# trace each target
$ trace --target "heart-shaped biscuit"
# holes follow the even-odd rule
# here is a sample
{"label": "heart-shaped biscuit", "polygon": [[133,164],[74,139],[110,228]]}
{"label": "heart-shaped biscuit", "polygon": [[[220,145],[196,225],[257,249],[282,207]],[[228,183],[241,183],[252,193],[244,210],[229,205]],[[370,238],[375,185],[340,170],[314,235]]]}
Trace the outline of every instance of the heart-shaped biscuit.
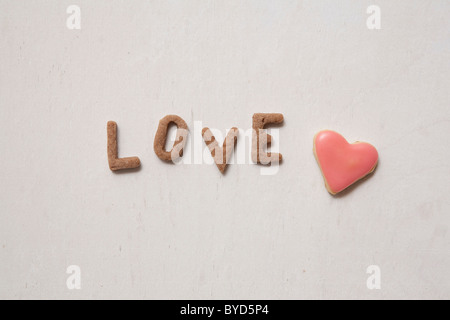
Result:
{"label": "heart-shaped biscuit", "polygon": [[325,130],[316,134],[314,138],[314,153],[323,175],[326,187],[331,194],[335,195],[374,171],[378,162],[378,153],[374,146],[367,143],[357,142],[353,144],[349,144],[343,136],[333,131]]}

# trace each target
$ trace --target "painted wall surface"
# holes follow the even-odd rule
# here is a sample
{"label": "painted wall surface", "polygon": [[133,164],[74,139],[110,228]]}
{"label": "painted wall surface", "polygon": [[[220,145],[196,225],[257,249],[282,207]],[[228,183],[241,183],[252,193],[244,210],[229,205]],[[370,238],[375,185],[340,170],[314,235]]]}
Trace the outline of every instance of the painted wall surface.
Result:
{"label": "painted wall surface", "polygon": [[[0,299],[61,298],[234,299],[375,298],[450,298],[450,18],[450,2],[438,0],[398,0],[208,1],[198,0],[158,1],[78,0],[46,1],[0,0],[0,259]],[[153,153],[153,141],[159,119],[168,114],[178,114],[188,123],[192,136],[198,138],[195,122],[223,131],[234,126],[249,130],[253,112],[283,112],[286,121],[278,130],[276,146],[286,159],[276,174],[262,175],[260,165],[232,164],[222,177],[216,167],[208,164],[169,165],[161,162]],[[312,151],[312,136],[321,129],[334,129],[351,141],[368,141],[378,148],[381,163],[372,177],[338,198],[328,195]],[[139,171],[115,174],[108,169],[106,153],[106,121],[115,119],[119,127],[120,156],[139,156],[143,165]],[[81,271],[81,290],[68,290],[66,269],[73,264]],[[370,30],[367,25],[369,5],[377,5],[381,10],[381,29]],[[381,272],[381,290],[368,290],[368,266],[378,266]],[[80,7],[80,29],[68,29],[69,5]]]}

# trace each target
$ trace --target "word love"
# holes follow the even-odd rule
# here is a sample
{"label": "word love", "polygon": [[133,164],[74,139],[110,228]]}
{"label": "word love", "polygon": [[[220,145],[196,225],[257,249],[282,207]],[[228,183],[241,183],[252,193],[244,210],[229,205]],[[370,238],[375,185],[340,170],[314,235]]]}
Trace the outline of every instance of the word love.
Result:
{"label": "word love", "polygon": [[[185,121],[180,117],[176,115],[169,115],[160,120],[159,125],[154,140],[154,152],[161,160],[174,163],[183,156],[183,152],[186,145],[189,130]],[[283,122],[283,115],[275,113],[258,113],[253,115],[251,157],[253,162],[258,164],[269,165],[279,163],[282,159],[282,155],[277,153],[272,153],[264,151],[272,140],[272,136],[263,131],[265,126],[271,124],[279,124]],[[217,167],[221,173],[224,173],[237,143],[239,134],[239,130],[234,127],[229,131],[221,146],[210,129],[206,127],[202,129],[202,137]],[[136,157],[118,158],[117,124],[111,120],[107,125],[107,136],[108,140],[107,145],[109,167],[113,171],[138,168],[141,164],[140,159]],[[166,151],[165,147],[170,124],[176,125],[177,129],[176,134],[176,138],[170,151]]]}
{"label": "word love", "polygon": [[[322,173],[327,190],[334,195],[346,189],[373,172],[378,164],[378,152],[372,145],[362,142],[348,143],[344,137],[334,131],[324,130],[316,134],[313,141],[315,157]],[[162,161],[175,162],[182,157],[189,132],[187,124],[181,117],[174,115],[169,115],[160,120],[154,140],[154,152]],[[254,163],[266,165],[279,164],[282,160],[282,155],[278,153],[272,153],[264,151],[272,141],[272,136],[266,133],[264,127],[270,124],[279,124],[283,122],[283,115],[276,113],[255,113],[253,117],[253,122],[251,136],[251,158]],[[235,128],[230,129],[221,146],[209,128],[205,127],[202,131],[202,137],[219,171],[224,174],[238,140],[239,130]],[[117,124],[111,120],[107,125],[107,132],[108,142],[107,146],[109,167],[113,171],[138,168],[141,164],[139,157],[118,158]],[[175,140],[170,151],[165,151],[169,125],[174,123],[177,128]]]}

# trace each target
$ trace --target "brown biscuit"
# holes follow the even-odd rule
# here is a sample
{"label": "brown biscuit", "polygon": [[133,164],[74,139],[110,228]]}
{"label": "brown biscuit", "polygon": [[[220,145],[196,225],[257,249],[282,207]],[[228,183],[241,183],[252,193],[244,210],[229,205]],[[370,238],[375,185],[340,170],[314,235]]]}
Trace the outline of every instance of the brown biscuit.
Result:
{"label": "brown biscuit", "polygon": [[[174,161],[183,156],[183,150],[185,146],[187,141],[188,127],[185,121],[180,117],[176,115],[169,115],[161,119],[155,136],[154,143],[154,151],[161,160],[174,162]],[[177,125],[177,130],[176,139],[173,146],[172,150],[168,152],[165,150],[166,138],[167,140],[168,127],[171,122]]]}
{"label": "brown biscuit", "polygon": [[277,153],[265,153],[262,149],[266,147],[271,143],[272,137],[268,134],[263,131],[265,125],[270,124],[278,124],[282,123],[284,119],[282,114],[274,113],[257,113],[253,115],[253,120],[252,151],[252,160],[253,162],[267,165],[273,163],[282,162],[282,155]]}
{"label": "brown biscuit", "polygon": [[127,169],[132,169],[140,167],[141,163],[139,158],[137,157],[118,158],[117,130],[117,124],[113,121],[109,121],[107,124],[107,148],[108,160],[109,166],[112,171],[115,171]]}
{"label": "brown biscuit", "polygon": [[210,151],[213,158],[219,170],[222,174],[225,172],[227,165],[231,157],[234,148],[236,144],[239,131],[236,127],[232,127],[228,133],[224,141],[222,148],[219,147],[219,145],[214,136],[209,128],[203,128],[202,133],[203,138]]}

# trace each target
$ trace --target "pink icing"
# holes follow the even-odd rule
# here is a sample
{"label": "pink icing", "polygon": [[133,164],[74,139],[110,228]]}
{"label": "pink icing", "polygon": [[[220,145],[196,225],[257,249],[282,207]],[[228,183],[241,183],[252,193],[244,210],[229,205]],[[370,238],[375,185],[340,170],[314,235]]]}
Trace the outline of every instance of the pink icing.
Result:
{"label": "pink icing", "polygon": [[318,133],[314,139],[315,154],[330,192],[335,194],[340,192],[367,175],[374,169],[378,161],[378,153],[374,146],[367,143],[358,142],[350,145],[343,136],[333,131],[326,130]]}

